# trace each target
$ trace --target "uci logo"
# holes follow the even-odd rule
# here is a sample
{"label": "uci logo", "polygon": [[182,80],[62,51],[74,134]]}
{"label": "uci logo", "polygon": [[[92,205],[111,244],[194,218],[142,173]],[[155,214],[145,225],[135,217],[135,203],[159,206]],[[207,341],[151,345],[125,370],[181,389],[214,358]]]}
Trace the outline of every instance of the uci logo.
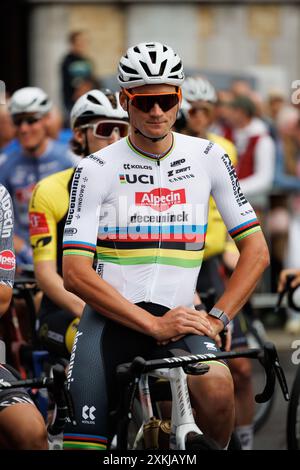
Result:
{"label": "uci logo", "polygon": [[131,175],[125,174],[120,174],[119,177],[120,183],[123,184],[129,183],[130,184],[134,184],[138,182],[142,184],[154,184],[154,179],[152,175],[135,175],[137,174]]}

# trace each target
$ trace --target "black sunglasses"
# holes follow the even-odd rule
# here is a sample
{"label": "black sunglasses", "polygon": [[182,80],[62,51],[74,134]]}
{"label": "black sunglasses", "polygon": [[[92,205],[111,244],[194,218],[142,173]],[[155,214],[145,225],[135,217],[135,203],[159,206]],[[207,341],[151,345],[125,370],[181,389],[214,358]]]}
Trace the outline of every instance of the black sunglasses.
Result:
{"label": "black sunglasses", "polygon": [[28,123],[26,124],[31,125],[37,122],[41,119],[41,117],[35,116],[23,116],[14,115],[12,118],[14,125],[18,127],[18,126],[22,125],[23,122]]}
{"label": "black sunglasses", "polygon": [[173,107],[178,104],[181,98],[181,93],[180,89],[176,92],[170,93],[148,94],[131,94],[128,90],[124,89],[125,94],[130,100],[133,106],[142,111],[148,113],[153,108],[155,104],[158,104],[162,111],[165,112],[169,110]]}

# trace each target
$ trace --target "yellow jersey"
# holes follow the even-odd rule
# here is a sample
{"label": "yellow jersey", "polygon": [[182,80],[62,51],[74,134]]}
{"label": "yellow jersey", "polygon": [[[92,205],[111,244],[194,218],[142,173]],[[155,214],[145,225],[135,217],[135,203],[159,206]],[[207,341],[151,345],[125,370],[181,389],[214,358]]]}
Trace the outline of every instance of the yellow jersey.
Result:
{"label": "yellow jersey", "polygon": [[75,169],[72,168],[56,173],[45,178],[36,185],[31,198],[29,206],[30,236],[30,242],[33,249],[33,254],[34,262],[51,260],[56,263],[58,273],[62,275],[62,244],[63,232],[69,206],[70,190]]}

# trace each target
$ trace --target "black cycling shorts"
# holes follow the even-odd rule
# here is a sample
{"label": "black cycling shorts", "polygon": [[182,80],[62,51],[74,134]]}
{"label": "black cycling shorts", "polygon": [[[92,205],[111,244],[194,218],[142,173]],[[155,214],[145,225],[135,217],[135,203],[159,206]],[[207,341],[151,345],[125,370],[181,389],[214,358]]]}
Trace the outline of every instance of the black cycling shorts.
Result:
{"label": "black cycling shorts", "polygon": [[[187,335],[179,341],[170,343],[165,346],[158,346],[154,338],[125,327],[108,319],[87,306],[84,311],[74,343],[69,366],[68,379],[75,406],[75,412],[77,427],[67,423],[64,436],[64,449],[76,448],[101,450],[105,448],[112,435],[113,430],[109,428],[109,411],[115,409],[118,399],[118,389],[116,379],[116,366],[122,363],[130,362],[137,356],[141,356],[147,359],[154,359],[173,356],[184,352],[194,354],[214,353],[219,351],[214,341],[210,337],[195,335]],[[138,305],[157,316],[162,316],[169,308],[151,304],[142,303]],[[222,367],[227,367],[223,362]]]}
{"label": "black cycling shorts", "polygon": [[[26,390],[23,388],[15,388],[17,389],[4,390],[0,389],[0,413],[4,409],[8,407],[12,406],[16,404],[30,404],[34,405],[34,404]],[[0,384],[11,383],[16,381],[17,377],[4,365],[0,363]]]}

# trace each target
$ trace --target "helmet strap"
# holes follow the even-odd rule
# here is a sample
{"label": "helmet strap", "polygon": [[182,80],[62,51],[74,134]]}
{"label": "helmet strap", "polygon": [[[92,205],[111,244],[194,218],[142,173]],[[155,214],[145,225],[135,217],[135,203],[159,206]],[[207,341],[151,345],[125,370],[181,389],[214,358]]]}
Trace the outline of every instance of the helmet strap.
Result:
{"label": "helmet strap", "polygon": [[137,134],[141,134],[143,137],[148,139],[152,141],[153,142],[157,142],[162,140],[170,133],[168,133],[163,136],[155,138],[152,138],[142,133],[139,129],[135,127],[134,133]]}

